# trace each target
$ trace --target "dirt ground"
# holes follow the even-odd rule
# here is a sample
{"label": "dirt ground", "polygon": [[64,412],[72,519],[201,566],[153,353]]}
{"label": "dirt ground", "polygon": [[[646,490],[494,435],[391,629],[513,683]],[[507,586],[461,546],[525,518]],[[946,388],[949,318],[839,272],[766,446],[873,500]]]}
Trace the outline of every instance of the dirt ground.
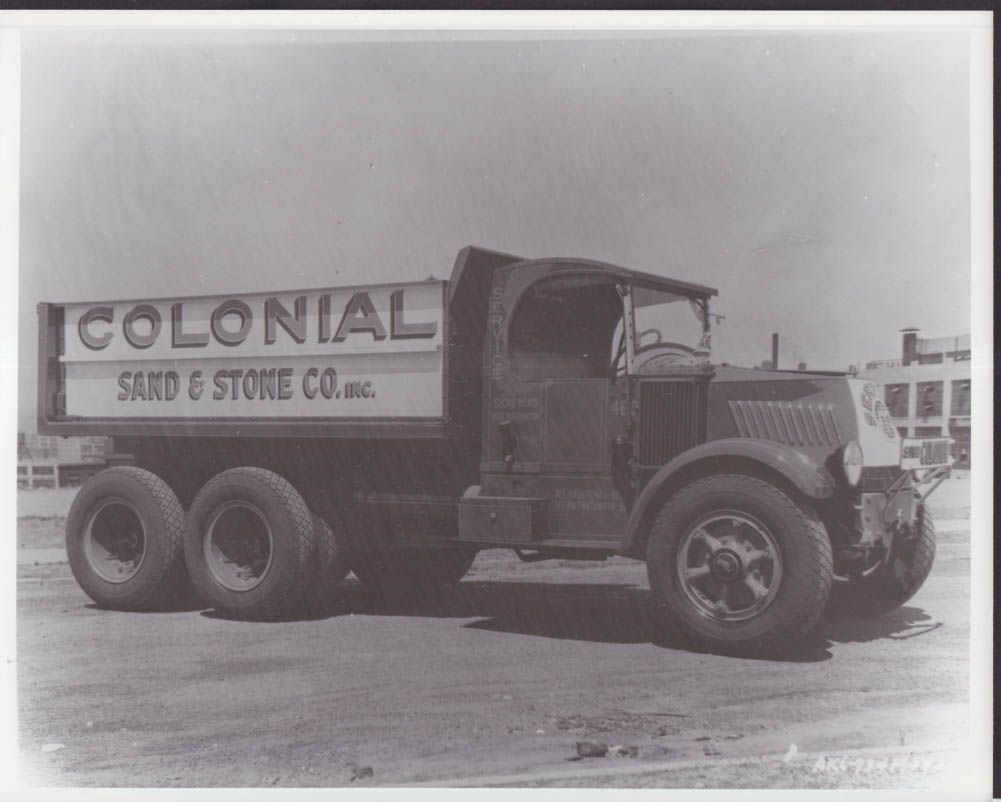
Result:
{"label": "dirt ground", "polygon": [[[740,659],[699,653],[665,639],[650,617],[645,567],[634,561],[521,563],[505,552],[483,552],[462,584],[440,599],[416,599],[399,608],[376,603],[353,577],[343,583],[338,610],[327,618],[264,624],[225,620],[202,608],[153,615],[99,611],[76,585],[65,562],[18,567],[18,701],[22,782],[52,786],[211,787],[395,786],[410,785],[649,787],[955,788],[968,773],[969,529],[961,479],[938,498],[938,517],[954,520],[940,535],[936,564],[925,587],[903,609],[868,622],[827,618],[781,660]],[[19,505],[18,547],[43,548],[61,542],[64,522],[56,503],[37,498]],[[611,748],[606,757],[576,759],[578,741],[600,742]]]}

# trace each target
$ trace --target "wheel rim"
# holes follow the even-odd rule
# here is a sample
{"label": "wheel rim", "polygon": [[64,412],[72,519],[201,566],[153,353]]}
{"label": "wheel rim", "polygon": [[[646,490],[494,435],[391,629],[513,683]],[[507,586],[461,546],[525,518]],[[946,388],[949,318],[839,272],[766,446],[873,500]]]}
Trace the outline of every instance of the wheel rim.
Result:
{"label": "wheel rim", "polygon": [[203,541],[203,550],[206,564],[214,579],[225,588],[235,591],[248,591],[258,586],[265,578],[272,564],[274,540],[270,525],[262,512],[253,504],[240,500],[233,500],[220,505],[213,513],[206,526]]}
{"label": "wheel rim", "polygon": [[678,552],[677,569],[679,584],[688,600],[701,615],[716,621],[744,621],[759,615],[769,606],[777,594],[782,578],[782,564],[780,550],[772,534],[759,520],[743,511],[723,510],[701,517],[685,533]]}
{"label": "wheel rim", "polygon": [[91,570],[106,582],[117,584],[127,582],[139,571],[145,558],[147,537],[142,520],[134,505],[121,497],[110,497],[104,499],[93,508],[86,522],[83,541],[85,558]]}

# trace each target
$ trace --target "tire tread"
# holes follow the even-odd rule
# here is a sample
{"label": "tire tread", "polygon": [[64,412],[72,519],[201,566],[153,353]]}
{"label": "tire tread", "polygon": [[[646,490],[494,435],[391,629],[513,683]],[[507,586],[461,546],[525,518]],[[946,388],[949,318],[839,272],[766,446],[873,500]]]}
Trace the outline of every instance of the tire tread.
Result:
{"label": "tire tread", "polygon": [[[199,499],[217,487],[248,482],[262,486],[278,500],[293,521],[292,532],[276,533],[276,537],[286,536],[294,549],[295,559],[286,567],[284,576],[266,602],[241,608],[226,608],[225,612],[236,617],[247,617],[267,619],[281,618],[292,614],[311,581],[314,568],[315,541],[312,514],[299,492],[284,478],[270,470],[254,467],[237,467],[225,471],[210,479],[196,497],[193,508],[199,503]],[[202,534],[188,527],[186,539],[190,557],[196,557],[200,549]],[[203,589],[203,594],[211,598],[211,587]]]}
{"label": "tire tread", "polygon": [[[183,555],[183,544],[185,524],[185,512],[173,491],[162,478],[147,470],[133,466],[116,466],[97,473],[91,481],[100,477],[102,482],[118,477],[141,488],[154,504],[162,526],[156,527],[157,533],[147,532],[146,537],[159,536],[166,550],[166,559],[159,561],[143,590],[130,597],[111,601],[101,598],[94,598],[100,605],[115,609],[135,611],[148,611],[169,608],[182,597],[188,587]],[[78,509],[77,502],[85,503],[89,497],[85,493],[85,484],[71,506],[67,521],[67,546],[76,526],[78,515],[85,515],[89,507]],[[83,589],[93,598],[86,578],[80,576],[80,569],[71,561],[71,569]]]}

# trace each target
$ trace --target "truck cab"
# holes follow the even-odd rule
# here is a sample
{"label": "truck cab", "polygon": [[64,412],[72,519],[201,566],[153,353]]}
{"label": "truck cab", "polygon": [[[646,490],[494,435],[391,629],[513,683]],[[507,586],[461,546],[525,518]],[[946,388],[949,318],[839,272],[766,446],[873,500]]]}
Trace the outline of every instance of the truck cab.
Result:
{"label": "truck cab", "polygon": [[[769,645],[809,628],[823,610],[872,615],[892,610],[918,590],[934,559],[934,528],[924,500],[949,473],[947,442],[901,443],[876,385],[836,372],[759,370],[713,365],[710,355],[713,288],[583,259],[543,259],[511,262],[492,270],[484,341],[480,484],[467,490],[459,504],[458,539],[486,547],[507,545],[526,561],[564,555],[596,558],[617,553],[646,561],[652,589],[678,631],[718,650]],[[919,451],[930,456],[923,464],[905,463],[902,455]]]}
{"label": "truck cab", "polygon": [[[460,511],[460,537],[486,534],[500,542],[517,542],[533,532],[532,544],[617,550],[644,472],[663,466],[670,458],[706,440],[705,402],[709,376],[709,299],[717,292],[711,288],[667,279],[588,260],[552,259],[518,263],[495,270],[490,291],[489,324],[483,346],[484,383],[481,478],[479,491],[463,500],[469,512]],[[532,519],[531,527],[521,526],[525,515]],[[528,499],[516,507],[507,499]]]}

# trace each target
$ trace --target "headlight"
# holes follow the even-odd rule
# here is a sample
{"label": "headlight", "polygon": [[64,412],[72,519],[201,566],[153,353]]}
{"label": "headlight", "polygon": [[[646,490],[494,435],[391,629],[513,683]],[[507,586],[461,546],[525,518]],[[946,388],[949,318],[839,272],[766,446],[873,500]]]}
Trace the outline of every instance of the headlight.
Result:
{"label": "headlight", "polygon": [[861,478],[863,463],[863,455],[862,450],[858,443],[854,441],[850,441],[843,447],[842,454],[842,466],[844,475],[848,483],[853,486],[857,485]]}

